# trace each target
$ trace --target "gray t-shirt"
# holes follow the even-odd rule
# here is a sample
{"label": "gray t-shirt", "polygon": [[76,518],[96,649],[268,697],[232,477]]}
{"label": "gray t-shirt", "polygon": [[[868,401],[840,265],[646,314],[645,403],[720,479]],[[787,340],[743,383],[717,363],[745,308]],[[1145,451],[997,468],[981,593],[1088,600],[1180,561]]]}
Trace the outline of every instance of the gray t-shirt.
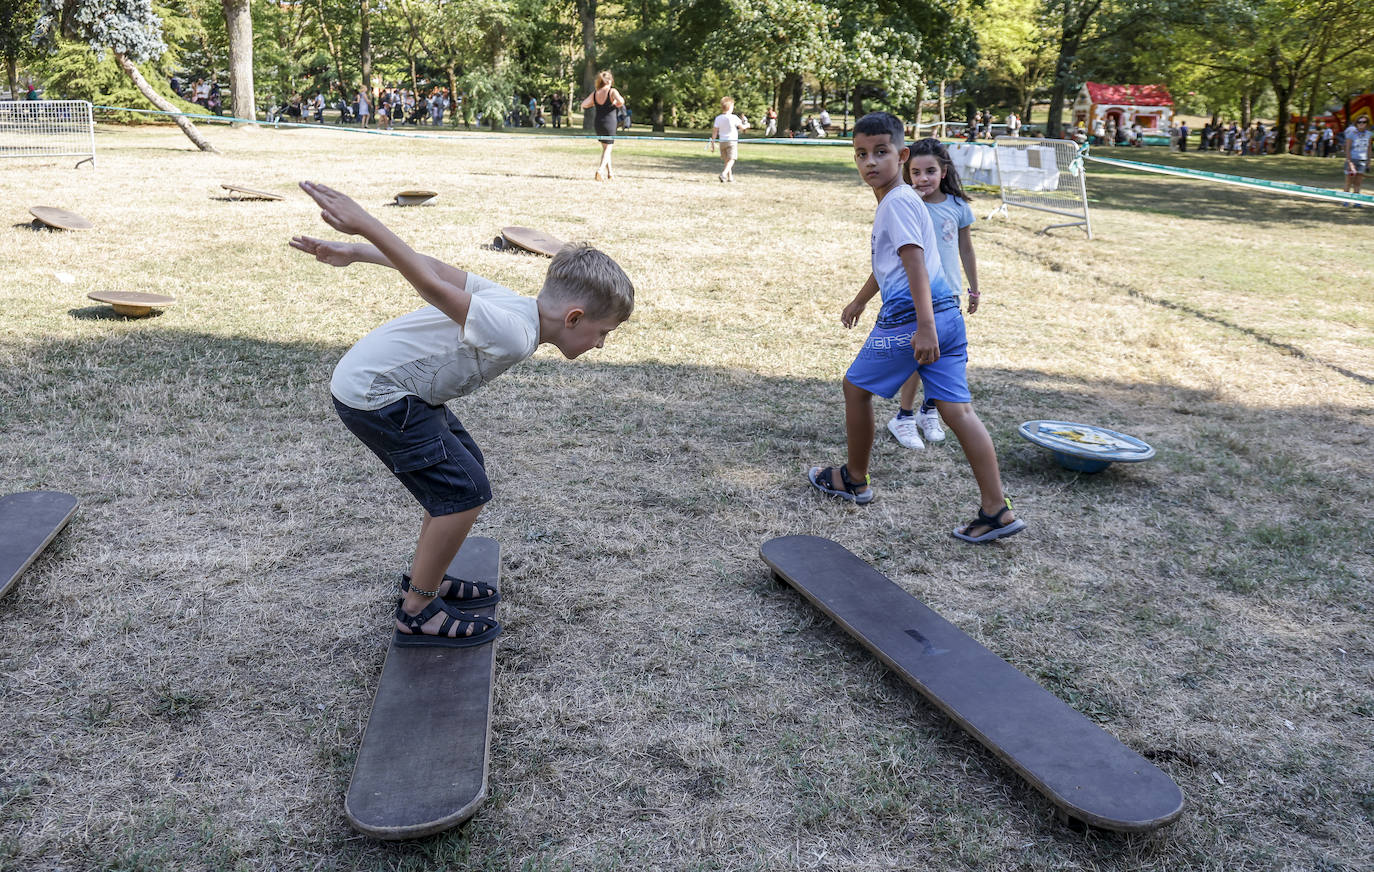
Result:
{"label": "gray t-shirt", "polygon": [[532,356],[538,345],[539,323],[537,301],[469,272],[465,288],[473,295],[465,326],[461,326],[435,307],[429,305],[380,325],[357,342],[336,365],[331,382],[331,393],[343,404],[359,410],[376,410],[411,394],[433,405],[472,393],[519,362]]}
{"label": "gray t-shirt", "polygon": [[1349,146],[1350,157],[1354,160],[1365,160],[1369,158],[1371,138],[1374,134],[1367,127],[1365,131],[1360,131],[1352,124],[1345,130],[1345,138]]}

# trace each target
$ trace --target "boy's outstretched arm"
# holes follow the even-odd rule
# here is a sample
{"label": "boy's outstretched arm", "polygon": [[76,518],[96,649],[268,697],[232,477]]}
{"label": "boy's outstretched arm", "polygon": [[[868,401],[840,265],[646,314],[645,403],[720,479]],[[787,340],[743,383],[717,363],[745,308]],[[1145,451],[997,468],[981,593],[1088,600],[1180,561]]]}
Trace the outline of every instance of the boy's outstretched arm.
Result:
{"label": "boy's outstretched arm", "polygon": [[[466,273],[450,268],[443,274],[432,265],[438,262],[417,253],[373,216],[349,197],[326,186],[302,181],[299,186],[321,206],[321,218],[333,228],[347,234],[363,236],[371,242],[376,254],[405,277],[425,301],[433,305],[458,324],[465,325],[471,298],[466,289]],[[354,252],[365,256],[373,253],[363,246]]]}
{"label": "boy's outstretched arm", "polygon": [[[313,256],[322,263],[342,267],[355,263],[367,263],[394,268],[393,264],[372,243],[358,243],[324,240],[299,234],[290,241],[290,246]],[[430,256],[416,253],[418,257],[427,262],[439,278],[465,289],[467,272]]]}

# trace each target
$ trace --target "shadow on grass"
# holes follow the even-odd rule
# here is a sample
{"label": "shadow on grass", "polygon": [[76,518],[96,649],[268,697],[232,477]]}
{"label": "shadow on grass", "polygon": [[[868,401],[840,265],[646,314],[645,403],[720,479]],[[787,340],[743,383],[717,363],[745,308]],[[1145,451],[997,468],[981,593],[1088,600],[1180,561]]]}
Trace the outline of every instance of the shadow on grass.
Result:
{"label": "shadow on grass", "polygon": [[165,309],[153,309],[148,315],[134,316],[125,315],[115,312],[111,305],[97,305],[85,307],[69,309],[67,315],[80,320],[105,321],[145,321],[162,317],[165,313]]}
{"label": "shadow on grass", "polygon": [[49,225],[35,218],[33,220],[25,222],[18,222],[12,225],[12,229],[24,229],[36,232],[63,233],[77,232]]}
{"label": "shadow on grass", "polygon": [[[644,486],[628,498],[650,509],[661,501],[697,513],[699,498],[713,495],[709,471],[735,465],[769,476],[784,474],[804,493],[803,465],[836,463],[844,455],[843,406],[837,369],[834,380],[765,376],[739,369],[681,364],[566,362],[541,358],[522,364],[489,389],[451,403],[461,419],[472,415],[481,441],[487,417],[504,422],[495,429],[506,433],[512,417],[538,422],[539,438],[516,437],[498,449],[547,451],[602,446],[630,465],[646,462],[645,470],[617,476]],[[1029,369],[977,367],[969,372],[976,405],[1002,455],[1002,468],[1013,489],[1023,492],[1070,483],[1094,491],[1128,483],[1143,500],[1168,474],[1234,465],[1238,455],[1267,458],[1263,489],[1299,515],[1311,514],[1315,497],[1302,491],[1322,476],[1310,468],[1317,449],[1226,438],[1221,445],[1197,445],[1192,431],[1205,430],[1211,436],[1253,423],[1264,437],[1276,418],[1325,437],[1324,449],[1342,458],[1363,441],[1372,408],[1313,405],[1298,410],[1223,402],[1207,391],[1171,385],[1078,377]],[[128,319],[101,305],[69,310],[74,319],[111,322],[145,320],[149,328],[83,340],[47,340],[13,351],[13,364],[0,371],[0,394],[14,398],[5,411],[12,436],[42,455],[53,420],[75,412],[104,426],[138,429],[138,421],[218,420],[229,429],[258,418],[289,429],[293,419],[335,427],[328,401],[328,377],[345,346],[209,336],[172,327],[159,310],[146,319]],[[1082,421],[1142,437],[1159,451],[1159,458],[1148,464],[1117,465],[1090,477],[1062,470],[1046,452],[1018,438],[1019,423],[1040,417]],[[921,478],[881,450],[874,467],[887,490],[909,499],[921,490]],[[654,465],[684,463],[678,444],[691,444],[696,486],[664,488]],[[1145,298],[1245,333],[1275,348],[1308,359],[1301,351],[1184,306]],[[878,438],[885,443],[884,422],[896,401],[875,400]],[[110,401],[122,388],[142,399],[137,410]],[[1370,383],[1368,377],[1313,360],[1339,375]],[[1184,503],[1207,504],[1210,493],[1183,494]],[[196,464],[196,448],[186,447],[187,455],[170,465]],[[31,481],[70,489],[73,481]],[[959,451],[953,433],[941,451]],[[1334,492],[1349,492],[1348,482],[1331,482]],[[57,396],[46,404],[24,398]],[[165,449],[181,451],[175,439]]]}
{"label": "shadow on grass", "polygon": [[[0,458],[0,472],[14,490],[57,485],[83,498],[86,528],[127,520],[128,534],[97,546],[119,555],[108,571],[140,573],[158,556],[210,545],[210,539],[248,540],[255,552],[287,552],[291,586],[317,584],[308,567],[318,553],[368,533],[366,519],[343,511],[349,504],[380,502],[395,482],[335,421],[327,399],[328,376],[345,345],[215,336],[173,327],[165,320],[147,329],[87,338],[8,343],[0,384],[10,457]],[[954,440],[920,458],[880,449],[879,500],[897,507],[891,527],[878,506],[863,514],[812,495],[799,472],[804,461],[831,462],[841,454],[843,434],[839,379],[767,376],[743,369],[646,361],[624,364],[540,359],[517,367],[489,389],[452,405],[487,451],[499,487],[532,499],[529,506],[494,505],[483,531],[509,544],[512,563],[547,552],[561,532],[592,520],[618,541],[647,543],[648,554],[611,554],[600,570],[646,571],[646,589],[664,586],[647,568],[682,567],[680,551],[732,550],[717,544],[726,536],[747,541],[743,553],[786,524],[831,524],[856,537],[859,556],[878,563],[882,548],[917,550],[900,544],[918,510],[941,499],[942,475],[973,491]],[[971,374],[980,411],[993,432],[1011,489],[1040,507],[1024,537],[961,559],[1047,551],[1055,564],[1077,562],[1100,514],[1151,519],[1132,538],[1105,524],[1121,554],[1102,574],[1132,585],[1168,561],[1171,583],[1202,598],[1222,588],[1244,596],[1253,576],[1265,579],[1256,599],[1275,597],[1283,577],[1326,573],[1334,543],[1363,540],[1368,522],[1342,511],[1341,501],[1368,501],[1369,482],[1347,481],[1331,461],[1368,432],[1359,410],[1312,406],[1298,413],[1220,401],[1205,391],[1009,368],[978,368]],[[1046,453],[1012,436],[1020,420],[1065,415],[1147,437],[1161,452],[1154,463],[1085,477],[1060,470]],[[334,805],[350,763],[345,753],[310,788],[320,847],[349,859],[468,852],[469,839],[494,843],[477,825],[411,846],[385,846],[344,839],[341,823],[316,810]],[[10,630],[35,639],[45,662],[89,644],[57,634],[38,595],[9,603],[18,615]],[[760,611],[791,628],[810,609],[793,597],[751,599],[751,588],[716,583],[706,600]],[[273,670],[221,653],[234,638],[210,635],[201,644],[247,700],[265,698],[258,673]],[[995,802],[1020,825],[1057,840],[1068,831],[1033,819],[1039,800],[1014,774],[997,768],[1013,799]],[[196,850],[199,820],[190,816],[137,835],[181,858]],[[273,528],[314,510],[322,499],[332,508],[317,518],[332,529],[293,543]],[[244,603],[222,577],[239,573],[237,552],[205,571],[213,603]],[[69,783],[101,795],[117,789],[104,770],[74,754]],[[798,647],[792,637],[770,637],[749,626],[733,644],[735,653]],[[1296,428],[1328,436],[1324,445],[1299,444],[1271,425],[1276,415],[1292,416]],[[218,790],[215,801],[233,821],[254,802],[238,788]],[[594,540],[563,543],[556,558],[580,574]],[[874,684],[866,658],[857,666],[839,658],[824,665],[862,685]],[[154,584],[180,586],[197,565],[174,562]],[[612,807],[643,807],[632,786],[607,788]],[[1103,839],[1099,861],[1132,851],[1131,836]],[[375,633],[360,635],[350,623],[343,642],[377,656]],[[185,517],[190,508],[198,514],[187,525],[161,525],[155,542],[138,523]],[[537,503],[533,487],[571,492],[571,503]],[[91,565],[93,542],[71,542],[73,567]],[[520,805],[530,782],[502,784],[506,805]],[[485,851],[527,850],[514,829]],[[142,774],[154,784],[177,770],[172,757]],[[686,696],[662,717],[670,724],[700,703]],[[321,714],[325,724],[356,724],[361,711]],[[1066,838],[1059,850],[1079,859],[1097,849]],[[1303,519],[1304,539],[1269,521],[1274,517]],[[540,591],[530,584],[514,603],[533,609]],[[325,650],[302,668],[313,669],[345,656]],[[107,820],[84,820],[97,849]],[[297,784],[253,789],[296,798]],[[543,750],[560,766],[584,753]],[[795,727],[809,746],[815,733],[809,720]],[[125,577],[119,590],[136,598],[142,589]],[[753,554],[747,570],[727,569],[767,577]],[[1103,584],[1104,609],[1122,594]],[[1051,618],[1067,626],[1084,618],[1072,612]],[[16,692],[28,692],[24,670],[15,670]],[[127,501],[121,489],[132,484],[146,495]],[[646,648],[667,647],[653,627]],[[77,682],[70,691],[77,700],[93,688]],[[264,617],[263,638],[283,630]],[[558,476],[531,487],[520,476],[543,477]],[[1354,583],[1342,597],[1364,602]],[[705,633],[692,644],[707,649],[714,637]],[[260,834],[257,851],[277,850]],[[322,742],[313,732],[289,742]],[[807,830],[836,830],[822,819]],[[800,649],[827,644],[806,637]],[[341,745],[357,739],[340,727]],[[612,611],[637,604],[613,599]],[[126,676],[107,685],[124,691]]]}

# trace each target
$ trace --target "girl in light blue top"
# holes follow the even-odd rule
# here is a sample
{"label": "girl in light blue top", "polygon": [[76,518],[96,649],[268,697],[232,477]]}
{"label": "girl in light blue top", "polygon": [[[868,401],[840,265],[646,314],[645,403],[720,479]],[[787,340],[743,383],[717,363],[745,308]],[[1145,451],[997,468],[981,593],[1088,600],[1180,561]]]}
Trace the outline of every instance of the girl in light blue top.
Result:
{"label": "girl in light blue top", "polygon": [[[974,216],[947,149],[937,138],[927,138],[911,144],[909,162],[904,167],[904,177],[922,198],[932,219],[943,272],[957,299],[963,286],[960,273],[960,263],[968,280],[968,313],[973,314],[978,309],[979,297],[976,264],[969,229],[974,221]],[[914,449],[925,448],[921,436],[931,442],[944,441],[945,433],[934,403],[924,398],[918,413],[914,410],[916,392],[921,383],[919,374],[913,374],[899,391],[900,409],[888,423],[888,428],[903,447]]]}

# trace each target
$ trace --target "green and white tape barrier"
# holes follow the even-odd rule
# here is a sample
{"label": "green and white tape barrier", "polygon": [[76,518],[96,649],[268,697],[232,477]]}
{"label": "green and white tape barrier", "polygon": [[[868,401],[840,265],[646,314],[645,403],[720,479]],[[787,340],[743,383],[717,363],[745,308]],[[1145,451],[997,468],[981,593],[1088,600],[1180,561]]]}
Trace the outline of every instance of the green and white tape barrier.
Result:
{"label": "green and white tape barrier", "polygon": [[1328,201],[1368,205],[1374,205],[1374,195],[1346,193],[1318,187],[1286,182],[1266,180],[1229,174],[1102,157],[1089,153],[1084,156],[1087,160],[1128,169],[1209,181],[1277,193],[1282,193]]}

